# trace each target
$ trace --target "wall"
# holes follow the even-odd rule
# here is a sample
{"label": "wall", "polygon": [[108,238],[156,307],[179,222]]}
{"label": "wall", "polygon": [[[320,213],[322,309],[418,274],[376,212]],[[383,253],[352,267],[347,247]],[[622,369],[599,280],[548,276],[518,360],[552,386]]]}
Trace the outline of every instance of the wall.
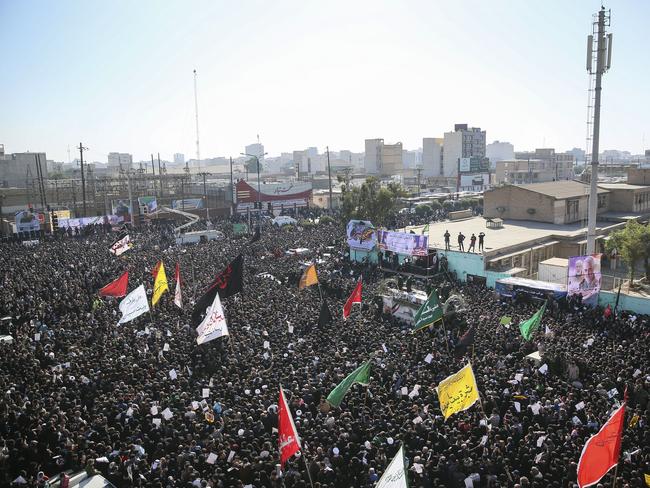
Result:
{"label": "wall", "polygon": [[453,177],[457,176],[458,168],[458,158],[462,157],[462,132],[449,132],[444,134],[443,153],[443,176],[448,177]]}
{"label": "wall", "polygon": [[650,185],[650,168],[638,168],[630,167],[627,171],[627,184]]}
{"label": "wall", "polygon": [[436,177],[441,176],[441,144],[439,143],[440,139],[436,138],[423,138],[423,147],[422,158],[423,176],[428,177]]}
{"label": "wall", "polygon": [[[529,220],[552,223],[556,223],[556,213],[560,213],[564,211],[563,207],[555,209],[553,206],[554,200],[550,197],[538,193],[527,191],[510,185],[487,191],[484,194],[484,216],[488,218],[496,218],[520,220]],[[535,209],[535,214],[528,213],[529,208]],[[497,207],[502,207],[506,209],[502,212],[498,212]]]}
{"label": "wall", "polygon": [[457,251],[446,251],[443,249],[437,249],[437,252],[447,258],[449,271],[456,272],[457,277],[462,281],[466,281],[467,274],[482,276],[486,276],[485,271],[483,256],[479,254],[461,252]]}
{"label": "wall", "polygon": [[357,262],[361,262],[364,258],[368,258],[369,262],[376,264],[378,263],[378,253],[376,250],[368,251],[353,249],[350,248],[350,260]]}
{"label": "wall", "polygon": [[[650,299],[621,293],[619,303],[619,310],[625,310],[640,314],[650,314]],[[611,291],[601,291],[599,294],[599,299],[598,303],[600,306],[605,307],[609,304],[613,309],[616,303],[617,292]]]}

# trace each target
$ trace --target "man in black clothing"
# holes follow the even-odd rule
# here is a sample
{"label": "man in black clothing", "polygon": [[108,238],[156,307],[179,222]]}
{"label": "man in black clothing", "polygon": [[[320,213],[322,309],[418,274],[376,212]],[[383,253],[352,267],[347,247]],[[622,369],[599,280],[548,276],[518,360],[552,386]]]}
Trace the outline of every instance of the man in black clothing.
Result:
{"label": "man in black clothing", "polygon": [[485,234],[484,232],[480,232],[478,236],[479,242],[479,252],[483,251],[484,247],[484,240]]}
{"label": "man in black clothing", "polygon": [[444,235],[445,246],[445,250],[450,250],[450,234],[448,230],[447,229]]}
{"label": "man in black clothing", "polygon": [[468,252],[475,252],[476,238],[476,236],[473,232],[470,238],[470,245],[468,249]]}
{"label": "man in black clothing", "polygon": [[464,244],[465,236],[461,233],[463,232],[459,232],[458,237],[458,243],[459,251],[464,252]]}

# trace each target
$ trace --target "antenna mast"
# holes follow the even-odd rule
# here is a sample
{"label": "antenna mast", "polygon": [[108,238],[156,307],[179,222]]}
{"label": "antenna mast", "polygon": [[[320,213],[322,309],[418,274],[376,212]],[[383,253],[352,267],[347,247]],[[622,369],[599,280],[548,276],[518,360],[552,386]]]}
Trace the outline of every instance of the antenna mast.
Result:
{"label": "antenna mast", "polygon": [[[606,27],[610,26],[611,11],[607,11],[602,6],[600,11],[595,15],[592,24],[592,35],[588,35],[587,64],[587,70],[590,74],[590,100],[592,83],[595,75],[595,86],[593,90],[593,105],[590,104],[589,109],[593,106],[593,120],[589,119],[587,123],[591,125],[591,139],[592,145],[591,158],[591,170],[590,193],[588,211],[587,254],[593,254],[595,250],[597,209],[598,200],[597,193],[600,123],[600,111],[602,87],[602,75],[609,70],[611,63],[612,34],[606,34]],[[587,144],[590,138],[588,136]]]}
{"label": "antenna mast", "polygon": [[196,153],[197,163],[199,171],[201,166],[200,153],[199,130],[198,102],[197,91],[197,71],[195,70],[193,71],[194,77],[194,87],[195,109],[196,135]]}

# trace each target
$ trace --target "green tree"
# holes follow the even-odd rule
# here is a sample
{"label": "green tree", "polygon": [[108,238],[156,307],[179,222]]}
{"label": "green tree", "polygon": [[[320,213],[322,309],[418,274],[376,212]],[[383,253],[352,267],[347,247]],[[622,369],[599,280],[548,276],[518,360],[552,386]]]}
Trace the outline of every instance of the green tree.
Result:
{"label": "green tree", "polygon": [[[405,195],[403,188],[398,184],[390,182],[386,187],[381,187],[379,180],[374,177],[368,177],[364,183],[359,187],[355,187],[343,182],[342,187],[342,197],[341,212],[345,222],[353,218],[373,221],[374,225],[382,225],[386,223],[390,217],[395,214],[397,206],[397,201],[399,197]],[[344,181],[339,175],[339,182]]]}
{"label": "green tree", "polygon": [[442,204],[443,208],[447,211],[453,211],[455,208],[455,202],[452,200],[445,200]]}
{"label": "green tree", "polygon": [[650,257],[648,250],[650,245],[646,243],[650,237],[649,228],[631,219],[624,228],[612,233],[606,244],[606,248],[609,253],[616,250],[617,254],[621,257],[628,267],[630,286],[634,283],[635,268],[636,264],[639,260],[644,259],[646,266],[646,274],[648,271],[648,261]]}
{"label": "green tree", "polygon": [[415,211],[416,215],[421,216],[419,217],[426,216],[424,217],[431,215],[433,212],[433,208],[429,205],[424,204],[416,206]]}

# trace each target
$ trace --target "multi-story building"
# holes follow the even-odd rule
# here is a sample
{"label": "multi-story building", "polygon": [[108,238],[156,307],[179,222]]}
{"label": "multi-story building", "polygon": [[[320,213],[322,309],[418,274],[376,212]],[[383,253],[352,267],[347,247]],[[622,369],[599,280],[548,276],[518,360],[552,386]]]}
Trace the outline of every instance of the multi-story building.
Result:
{"label": "multi-story building", "polygon": [[42,178],[47,180],[48,176],[47,158],[45,152],[30,153],[32,152],[5,154],[4,150],[4,146],[0,145],[0,187],[14,187],[25,188],[31,186],[39,177],[39,168],[36,167],[40,164],[40,171],[42,171]]}
{"label": "multi-story building", "polygon": [[511,160],[515,159],[514,156],[514,147],[511,143],[507,142],[494,141],[494,142],[486,146],[486,156],[490,161],[490,168],[495,169],[497,162],[502,161]]}
{"label": "multi-story building", "polygon": [[173,156],[174,165],[179,166],[183,166],[185,163],[185,155],[182,153],[175,153]]}
{"label": "multi-story building", "polygon": [[538,171],[549,173],[542,178],[541,174],[536,181],[533,176],[533,180],[528,183],[550,181],[570,180],[574,178],[574,166],[575,158],[572,153],[556,153],[554,148],[538,148],[533,152],[527,151],[515,152],[515,160],[531,160],[531,162],[536,160],[547,164],[543,165],[536,163],[535,165]]}
{"label": "multi-story building", "polygon": [[133,159],[131,154],[125,153],[112,152],[108,154],[108,167],[109,171],[116,171],[123,170],[127,171],[133,169]]}
{"label": "multi-story building", "polygon": [[364,167],[367,174],[378,174],[383,176],[398,175],[402,173],[404,168],[403,161],[403,147],[401,142],[394,144],[385,144],[383,139],[366,139],[365,144]]}
{"label": "multi-story building", "polygon": [[443,146],[444,138],[423,138],[422,161],[423,175],[426,177],[437,177],[442,176],[443,152]]}
{"label": "multi-story building", "polygon": [[486,132],[477,127],[468,128],[468,124],[455,124],[453,132],[448,132],[444,133],[443,172],[442,176],[447,177],[457,177],[458,171],[461,158],[484,158],[486,155]]}
{"label": "multi-story building", "polygon": [[556,181],[569,180],[573,179],[573,161],[561,160],[555,161],[532,159],[521,160],[500,161],[496,163],[495,180],[495,184],[526,184]]}
{"label": "multi-story building", "polygon": [[362,169],[364,166],[364,157],[365,157],[364,153],[355,153],[348,150],[341,150],[339,153],[339,159],[346,161],[350,164],[349,165],[356,169]]}

